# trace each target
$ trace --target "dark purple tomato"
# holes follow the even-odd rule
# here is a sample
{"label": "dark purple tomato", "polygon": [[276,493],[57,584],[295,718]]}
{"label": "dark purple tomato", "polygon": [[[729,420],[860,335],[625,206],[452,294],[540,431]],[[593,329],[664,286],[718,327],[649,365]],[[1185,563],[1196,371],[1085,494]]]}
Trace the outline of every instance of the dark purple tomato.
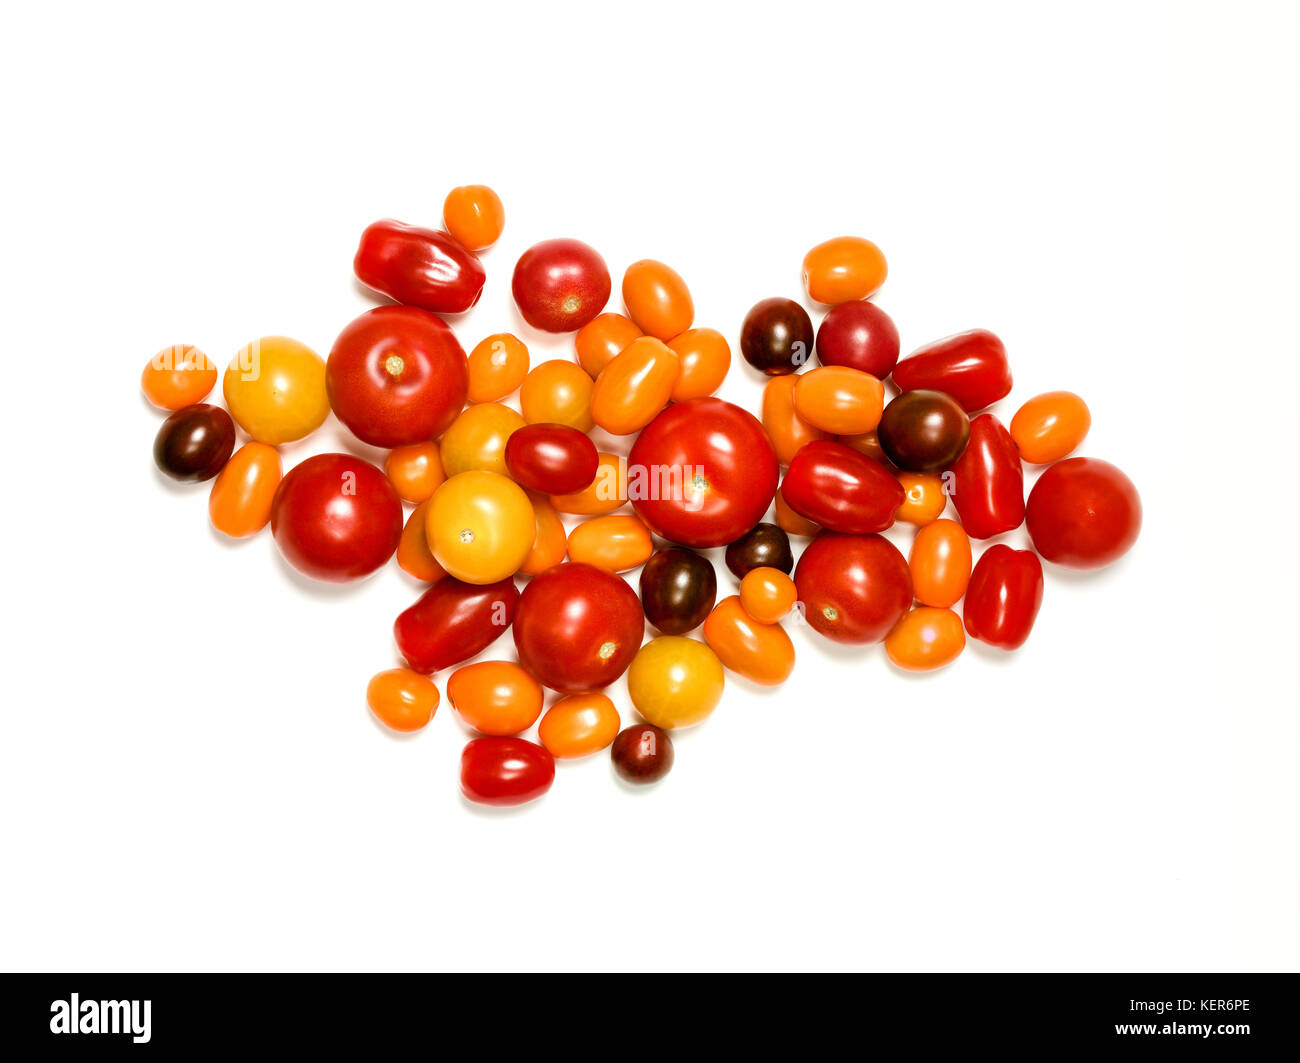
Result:
{"label": "dark purple tomato", "polygon": [[640,576],[641,601],[646,618],[661,632],[668,635],[682,635],[703,623],[714,607],[717,587],[715,572],[711,561],[687,549],[671,548],[656,553],[645,563]]}
{"label": "dark purple tomato", "polygon": [[965,449],[970,433],[970,419],[961,405],[948,395],[936,391],[917,390],[904,392],[896,397],[886,406],[877,429],[877,438],[887,457],[901,470],[919,473],[935,472],[954,463]]}
{"label": "dark purple tomato", "polygon": [[753,306],[744,319],[740,340],[742,355],[750,365],[770,376],[793,373],[807,363],[812,356],[815,338],[811,319],[800,303],[781,297],[773,297],[761,301]]}
{"label": "dark purple tomato", "polygon": [[605,261],[593,248],[577,240],[561,238],[541,242],[526,250],[516,264],[512,280],[512,292],[520,312],[529,325],[547,332],[559,333],[577,331],[601,313],[611,294],[611,279]]}
{"label": "dark purple tomato", "polygon": [[467,799],[477,803],[496,806],[510,806],[522,804],[540,797],[549,790],[554,779],[555,767],[553,756],[543,747],[523,739],[512,737],[480,737],[470,741],[463,750],[461,761],[461,790]]}
{"label": "dark purple tomato", "polygon": [[467,584],[447,575],[428,589],[418,601],[400,614],[394,623],[394,636],[399,650],[413,670],[427,674],[455,665],[481,652],[500,636],[513,620],[520,595],[512,578],[485,585]]}
{"label": "dark purple tomato", "polygon": [[166,418],[156,436],[154,444],[154,459],[159,469],[168,476],[181,482],[201,482],[212,478],[220,472],[232,454],[235,442],[235,429],[232,419],[224,409],[211,404],[196,404],[178,410]]}
{"label": "dark purple tomato", "polygon": [[881,532],[893,525],[895,513],[905,500],[905,491],[895,476],[881,464],[841,443],[827,440],[817,440],[802,447],[793,458],[781,487],[782,498],[795,512],[830,531],[859,535]]}
{"label": "dark purple tomato", "polygon": [[580,491],[591,485],[597,474],[599,459],[595,445],[586,434],[572,427],[550,423],[536,423],[517,430],[510,435],[504,451],[505,463],[510,474],[520,486],[549,495],[566,494]]}
{"label": "dark purple tomato", "polygon": [[833,307],[820,324],[816,336],[816,353],[821,364],[845,366],[868,373],[882,380],[891,373],[899,358],[900,342],[898,330],[890,317],[873,303],[866,301],[852,301]]}
{"label": "dark purple tomato", "polygon": [[793,557],[788,534],[778,525],[764,522],[759,524],[727,547],[725,554],[725,563],[736,578],[741,580],[752,569],[763,567],[775,568],[789,575],[793,567]]}
{"label": "dark purple tomato", "polygon": [[671,739],[667,732],[656,726],[642,723],[627,727],[617,735],[611,747],[611,756],[614,768],[622,779],[635,784],[646,784],[656,782],[668,774],[674,762],[674,751]]}

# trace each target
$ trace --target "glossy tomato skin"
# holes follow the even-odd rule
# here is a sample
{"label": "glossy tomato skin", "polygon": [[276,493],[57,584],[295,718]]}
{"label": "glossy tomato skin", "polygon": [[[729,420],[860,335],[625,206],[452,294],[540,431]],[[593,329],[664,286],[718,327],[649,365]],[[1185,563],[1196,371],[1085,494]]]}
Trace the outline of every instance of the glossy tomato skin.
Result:
{"label": "glossy tomato skin", "polygon": [[780,296],[762,300],[751,308],[743,321],[740,340],[742,355],[749,364],[769,376],[783,375],[795,372],[811,358],[816,340],[810,317],[802,306],[792,300]]}
{"label": "glossy tomato skin", "polygon": [[545,748],[523,739],[512,737],[481,737],[469,741],[462,752],[460,782],[463,795],[472,802],[494,806],[512,806],[526,803],[545,794],[553,783],[555,772],[554,759]]}
{"label": "glossy tomato skin", "polygon": [[589,323],[602,311],[609,299],[612,286],[609,271],[603,259],[593,248],[577,240],[561,238],[541,242],[526,250],[516,264],[512,280],[512,290],[515,301],[524,319],[532,326],[546,332],[559,333],[577,331]]}
{"label": "glossy tomato skin", "polygon": [[522,593],[514,619],[513,635],[520,663],[545,686],[565,694],[593,693],[607,687],[625,672],[640,647],[646,624],[637,595],[623,579],[590,565],[566,562],[534,577]]}
{"label": "glossy tomato skin", "polygon": [[877,428],[877,439],[887,458],[901,470],[917,473],[934,472],[947,467],[957,460],[966,448],[970,433],[970,419],[960,405],[948,395],[933,390],[912,390],[898,395],[886,406]]}
{"label": "glossy tomato skin", "polygon": [[892,372],[898,361],[900,350],[899,333],[893,321],[885,312],[871,302],[859,300],[843,303],[832,308],[818,327],[815,344],[818,361],[825,366],[837,365],[854,368],[883,380]]}
{"label": "glossy tomato skin", "polygon": [[630,451],[628,493],[636,512],[654,532],[673,542],[697,549],[729,544],[755,526],[763,518],[775,495],[779,474],[776,455],[759,421],[744,409],[716,398],[700,398],[674,404],[662,412],[641,432]]}
{"label": "glossy tomato skin", "polygon": [[520,486],[547,494],[566,494],[581,490],[592,484],[598,468],[598,453],[595,446],[586,434],[566,425],[540,423],[526,426],[512,433],[506,443],[504,458],[509,473]]}
{"label": "glossy tomato skin", "polygon": [[282,466],[279,454],[273,447],[252,441],[240,448],[225,465],[213,485],[209,500],[209,516],[214,528],[232,538],[244,538],[261,530],[270,520],[275,493],[282,476]]}
{"label": "glossy tomato skin", "polygon": [[1017,550],[1005,544],[994,544],[983,553],[971,574],[963,605],[964,627],[971,637],[1005,650],[1015,650],[1027,640],[1042,602],[1044,583],[1041,561],[1032,550]]}
{"label": "glossy tomato skin", "polygon": [[880,532],[893,525],[895,513],[905,500],[905,494],[897,479],[881,464],[841,443],[825,440],[808,444],[794,456],[781,487],[786,503],[798,513],[831,531],[859,535]]}
{"label": "glossy tomato skin", "polygon": [[636,784],[647,784],[656,782],[668,774],[674,762],[674,751],[671,738],[667,731],[653,725],[643,723],[629,726],[617,735],[611,747],[611,758],[615,770],[625,781]]}
{"label": "glossy tomato skin", "polygon": [[969,413],[981,410],[1009,394],[1013,382],[1004,346],[999,338],[988,330],[974,329],[928,344],[897,363],[893,376],[894,382],[903,392],[921,389],[939,391],[951,396]]}
{"label": "glossy tomato skin", "polygon": [[756,568],[774,568],[788,575],[793,567],[793,556],[788,535],[781,527],[775,524],[765,522],[757,525],[744,535],[727,546],[724,557],[727,567],[737,579],[743,579],[748,572]]}
{"label": "glossy tomato skin", "polygon": [[394,626],[394,637],[400,652],[414,671],[431,673],[457,664],[479,653],[492,643],[514,619],[521,596],[512,578],[494,584],[480,585],[464,583],[450,576],[444,577],[397,617]]}
{"label": "glossy tomato skin", "polygon": [[1071,568],[1090,569],[1110,564],[1129,550],[1138,537],[1142,521],[1142,508],[1139,495],[1131,480],[1115,466],[1097,459],[1077,457],[1067,459],[1049,467],[1036,482],[1030,494],[1026,522],[1031,541],[1044,559]]}
{"label": "glossy tomato skin", "polygon": [[361,282],[399,302],[435,313],[461,313],[475,305],[481,295],[486,275],[480,260],[445,232],[408,225],[391,219],[385,219],[374,223],[364,230],[354,260],[354,272]]}
{"label": "glossy tomato skin", "polygon": [[466,355],[449,326],[435,314],[413,306],[382,306],[363,313],[347,325],[336,339],[326,364],[326,383],[331,409],[362,442],[389,449],[436,440],[452,423],[464,407],[469,383]]}
{"label": "glossy tomato skin", "polygon": [[647,620],[662,633],[668,635],[682,635],[700,625],[713,609],[716,600],[717,584],[714,568],[709,560],[689,550],[678,548],[670,548],[656,553],[645,563],[640,576],[640,590],[642,606]]}
{"label": "glossy tomato skin", "polygon": [[1023,481],[1023,468],[1018,450],[1008,431],[993,414],[981,414],[971,422],[970,439],[962,455],[952,467],[952,501],[970,538],[988,538],[1017,528],[1024,522],[1026,509]]}
{"label": "glossy tomato skin", "polygon": [[912,604],[911,574],[905,558],[892,543],[878,535],[842,535],[823,532],[810,543],[800,558],[794,577],[804,618],[813,629],[836,642],[859,644],[881,642]]}
{"label": "glossy tomato skin", "polygon": [[200,403],[179,409],[165,419],[155,438],[154,457],[158,469],[171,478],[183,482],[203,482],[217,475],[224,468],[233,451],[236,437],[234,424],[229,414],[218,406]]}

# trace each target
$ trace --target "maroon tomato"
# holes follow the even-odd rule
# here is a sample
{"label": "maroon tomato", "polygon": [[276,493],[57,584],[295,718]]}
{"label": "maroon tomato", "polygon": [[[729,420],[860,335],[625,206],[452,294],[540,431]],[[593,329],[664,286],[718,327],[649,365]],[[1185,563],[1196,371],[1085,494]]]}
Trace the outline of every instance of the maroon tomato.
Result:
{"label": "maroon tomato", "polygon": [[532,579],[521,595],[512,630],[520,662],[541,683],[564,694],[593,693],[613,683],[626,671],[642,643],[646,623],[637,595],[622,578],[589,565],[569,562],[555,566]]}
{"label": "maroon tomato", "polygon": [[973,569],[964,597],[963,614],[965,629],[971,637],[1005,650],[1017,649],[1028,638],[1042,601],[1044,584],[1042,567],[1037,555],[1032,550],[1017,550],[1005,544],[995,544],[985,551]]}
{"label": "maroon tomato", "polygon": [[514,431],[505,445],[504,458],[509,474],[523,487],[549,495],[568,494],[582,490],[593,484],[599,465],[598,451],[588,436],[574,428],[554,423],[536,423]]}
{"label": "maroon tomato", "polygon": [[554,758],[545,748],[521,738],[509,737],[480,737],[469,741],[462,752],[460,781],[462,793],[469,801],[496,806],[510,806],[522,804],[542,796],[551,787],[555,773]]}
{"label": "maroon tomato", "polygon": [[327,362],[326,381],[330,405],[337,417],[363,442],[387,449],[435,440],[447,429],[465,405],[468,385],[467,357],[449,326],[437,315],[413,306],[383,306],[364,313],[347,325],[336,340]]}
{"label": "maroon tomato", "polygon": [[904,502],[906,495],[900,483],[883,465],[842,443],[820,439],[806,445],[794,455],[780,489],[785,501],[796,512],[830,531],[858,535],[880,532],[893,525],[895,512]]}
{"label": "maroon tomato", "polygon": [[479,259],[444,232],[408,225],[389,218],[374,223],[364,230],[354,260],[354,272],[361,282],[399,302],[437,313],[462,313],[478,303],[485,281],[485,272]]}
{"label": "maroon tomato", "polygon": [[962,456],[951,466],[952,480],[950,493],[964,528],[970,537],[982,539],[1015,529],[1023,523],[1025,516],[1023,469],[1018,449],[1008,431],[993,414],[982,414],[972,420],[968,442]]}
{"label": "maroon tomato", "polygon": [[590,322],[604,309],[611,292],[611,278],[604,260],[593,248],[577,240],[560,238],[544,241],[526,250],[516,264],[512,281],[512,290],[515,302],[528,324],[543,331],[559,333],[576,331]]}
{"label": "maroon tomato", "polygon": [[697,398],[668,406],[640,434],[629,453],[628,496],[639,516],[657,535],[679,544],[697,548],[721,546],[735,541],[761,521],[774,497],[780,472],[775,452],[759,421],[744,409],[717,398]]}
{"label": "maroon tomato", "polygon": [[751,308],[743,321],[740,339],[741,352],[747,362],[769,376],[792,374],[805,365],[812,355],[815,341],[812,323],[806,311],[798,302],[782,297],[763,299]]}
{"label": "maroon tomato", "polygon": [[794,575],[802,615],[813,629],[834,641],[858,644],[880,642],[911,606],[913,596],[910,572],[906,559],[892,543],[878,535],[843,535],[822,532],[804,549]]}
{"label": "maroon tomato", "polygon": [[394,624],[394,637],[400,652],[414,671],[431,673],[462,662],[486,649],[513,621],[520,596],[512,578],[485,585],[468,584],[448,576],[438,581],[411,606],[399,615]]}
{"label": "maroon tomato", "polygon": [[816,353],[821,364],[845,366],[863,371],[883,380],[894,368],[899,358],[900,342],[898,330],[890,317],[873,303],[866,301],[851,301],[833,307],[821,322],[816,334]]}
{"label": "maroon tomato", "polygon": [[1124,554],[1137,539],[1142,524],[1142,508],[1138,492],[1129,478],[1115,466],[1097,459],[1077,457],[1058,462],[1042,474],[1031,491],[1027,509],[1027,528],[1032,542],[1044,559],[1067,567],[1089,569],[1109,564]]}
{"label": "maroon tomato", "polygon": [[360,578],[383,566],[396,550],[404,524],[401,501],[387,477],[375,466],[345,453],[312,456],[290,470],[279,483],[272,505],[271,525],[273,537],[283,557],[295,568],[314,579],[343,583]]}
{"label": "maroon tomato", "polygon": [[918,349],[894,367],[893,380],[902,392],[923,389],[943,392],[953,397],[968,413],[979,410],[1006,396],[1012,388],[1012,378],[1004,346],[998,337],[987,330],[975,329],[940,340]]}

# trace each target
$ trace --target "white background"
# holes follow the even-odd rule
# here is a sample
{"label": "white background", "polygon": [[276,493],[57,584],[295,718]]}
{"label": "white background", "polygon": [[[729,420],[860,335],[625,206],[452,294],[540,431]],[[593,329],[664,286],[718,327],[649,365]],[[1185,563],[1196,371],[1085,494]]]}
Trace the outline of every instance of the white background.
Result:
{"label": "white background", "polygon": [[[36,969],[810,968],[917,969],[1294,969],[1300,960],[1295,477],[1300,223],[1300,23],[1295,5],[837,5],[801,4],[241,5],[24,5],[9,12],[0,55],[5,137],[3,186],[4,686],[0,696],[0,965]],[[698,320],[735,340],[747,306],[771,294],[801,296],[799,262],[810,245],[841,232],[870,236],[889,255],[890,277],[877,300],[899,323],[905,349],[977,325],[1005,338],[1017,382],[1003,415],[1040,390],[1071,388],[1090,402],[1095,427],[1081,452],[1119,463],[1141,488],[1146,526],[1132,554],[1099,575],[1051,573],[1032,640],[1011,657],[973,646],[944,673],[918,679],[891,670],[879,648],[833,651],[800,630],[792,680],[771,694],[732,680],[714,718],[677,739],[677,767],[662,785],[635,794],[613,779],[606,755],[562,766],[547,798],[513,814],[476,812],[457,795],[463,729],[447,704],[416,738],[384,734],[363,706],[367,677],[395,661],[389,626],[419,591],[397,568],[341,592],[291,579],[267,536],[232,547],[208,528],[205,488],[175,488],[155,473],[149,451],[160,419],[137,391],[143,363],[165,344],[196,343],[221,363],[257,335],[287,333],[326,353],[339,328],[370,303],[349,270],[358,232],[382,215],[435,225],[449,187],[489,182],[509,213],[480,307],[454,323],[465,345],[515,324],[508,288],[514,258],[535,240],[568,234],[598,245],[615,274],[641,256],[668,260],[692,285]],[[737,358],[722,394],[757,410],[761,381]],[[570,356],[569,343],[523,331],[535,359]],[[286,459],[339,445],[334,422]]]}

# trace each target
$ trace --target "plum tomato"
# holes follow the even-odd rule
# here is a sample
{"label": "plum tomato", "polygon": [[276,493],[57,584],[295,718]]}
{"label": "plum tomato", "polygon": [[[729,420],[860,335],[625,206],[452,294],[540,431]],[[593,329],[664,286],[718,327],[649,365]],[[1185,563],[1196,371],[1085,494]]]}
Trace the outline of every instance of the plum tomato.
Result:
{"label": "plum tomato", "polygon": [[763,299],[751,308],[743,321],[740,339],[741,352],[746,362],[767,375],[772,376],[794,373],[810,359],[813,353],[815,338],[811,320],[802,306],[793,300],[781,297]]}
{"label": "plum tomato", "polygon": [[608,363],[595,380],[590,399],[591,416],[597,426],[614,435],[631,435],[645,427],[669,403],[680,369],[678,357],[665,343],[651,336],[642,336],[632,341],[627,348]]}
{"label": "plum tomato", "polygon": [[700,555],[682,548],[669,548],[656,553],[645,563],[640,576],[640,596],[646,619],[664,635],[682,635],[700,625],[715,606],[717,586],[716,576],[712,563]]}
{"label": "plum tomato", "polygon": [[674,403],[712,395],[723,382],[730,368],[731,352],[725,337],[713,328],[694,328],[672,338],[666,343],[679,359],[679,373],[673,387],[671,398]]}
{"label": "plum tomato", "polygon": [[566,696],[553,704],[544,714],[538,726],[538,740],[557,760],[587,756],[609,746],[619,733],[620,716],[612,700],[605,693]]}
{"label": "plum tomato", "polygon": [[599,315],[581,329],[575,337],[575,349],[579,365],[594,380],[609,361],[619,354],[634,340],[643,335],[642,331],[632,320],[620,314],[607,312]]}
{"label": "plum tomato", "polygon": [[810,543],[801,556],[794,575],[804,620],[816,631],[834,641],[857,644],[880,642],[910,607],[913,597],[910,574],[906,560],[894,545],[879,535],[845,535],[822,533]]}
{"label": "plum tomato", "polygon": [[522,487],[548,494],[566,494],[584,489],[593,483],[599,464],[598,453],[595,446],[586,434],[565,425],[538,423],[518,429],[508,439],[504,453],[505,465],[512,478]]}
{"label": "plum tomato", "polygon": [[542,423],[556,423],[575,428],[585,434],[595,425],[590,411],[594,382],[580,366],[566,360],[550,360],[540,364],[529,372],[520,390],[520,405],[524,421],[529,424]]}
{"label": "plum tomato", "polygon": [[715,652],[703,642],[680,636],[661,635],[640,648],[628,671],[628,694],[638,713],[648,722],[666,730],[695,725],[711,715],[721,700],[725,681],[723,666]]}
{"label": "plum tomato", "polygon": [[209,499],[209,516],[214,528],[232,538],[243,538],[257,533],[270,521],[274,496],[282,476],[281,458],[275,448],[250,441],[233,454],[214,482]]}
{"label": "plum tomato", "polygon": [[366,696],[368,707],[378,720],[392,730],[407,733],[421,730],[430,722],[440,702],[438,687],[426,676],[407,668],[395,668],[375,674],[368,683]]}
{"label": "plum tomato", "polygon": [[690,292],[682,278],[663,262],[647,259],[632,263],[625,272],[622,284],[622,295],[630,319],[648,336],[667,341],[687,331],[694,321],[694,306]]}
{"label": "plum tomato", "polygon": [[900,391],[931,390],[949,395],[969,413],[983,409],[1009,394],[1013,382],[1004,346],[999,338],[988,330],[976,329],[927,344],[896,364],[892,378]]}
{"label": "plum tomato", "polygon": [[234,421],[255,441],[275,446],[303,438],[318,429],[330,412],[326,380],[326,362],[314,351],[298,341],[284,337],[272,336],[259,339],[241,349],[226,369],[223,378],[223,397]]}
{"label": "plum tomato", "polygon": [[740,602],[745,612],[761,624],[777,624],[789,614],[797,600],[797,589],[791,578],[784,572],[774,568],[760,567],[749,571],[741,581],[739,594]]}
{"label": "plum tomato", "polygon": [[545,332],[560,333],[577,331],[594,319],[606,307],[612,288],[610,275],[604,259],[589,245],[573,239],[559,238],[541,242],[528,249],[517,261],[512,278],[513,297],[520,312],[529,325]]}
{"label": "plum tomato", "polygon": [[796,413],[806,422],[823,431],[838,435],[858,435],[875,430],[880,420],[884,405],[884,387],[876,377],[852,368],[837,366],[823,366],[797,376],[793,397]]}
{"label": "plum tomato", "polygon": [[505,457],[505,451],[511,436],[525,426],[524,418],[510,407],[497,403],[484,403],[464,408],[443,435],[438,448],[445,476],[451,477],[467,471],[478,470],[508,475],[508,466]]}
{"label": "plum tomato", "polygon": [[927,525],[940,517],[947,505],[948,497],[943,476],[932,474],[898,472],[897,478],[904,491],[905,499],[895,514],[895,521],[921,526]]}
{"label": "plum tomato", "polygon": [[1054,391],[1035,396],[1024,403],[1012,418],[1009,429],[1024,462],[1037,465],[1049,464],[1065,458],[1079,446],[1088,433],[1091,423],[1090,411],[1082,398],[1068,391]]}
{"label": "plum tomato", "polygon": [[422,582],[434,583],[446,576],[446,570],[437,562],[427,542],[426,521],[429,504],[427,500],[418,504],[407,519],[396,552],[397,565],[409,575]]}
{"label": "plum tomato", "polygon": [[829,311],[816,331],[815,352],[820,363],[825,366],[844,366],[868,373],[882,380],[889,376],[898,361],[900,350],[899,333],[892,319],[873,303],[859,300],[842,303]]}
{"label": "plum tomato", "polygon": [[567,533],[563,523],[549,499],[544,496],[530,493],[536,524],[536,537],[532,548],[519,569],[520,573],[531,576],[536,575],[562,562],[567,554]]}
{"label": "plum tomato", "polygon": [[800,417],[795,406],[794,394],[800,377],[794,375],[770,377],[764,388],[761,407],[762,424],[781,465],[788,466],[797,452],[808,443],[826,438],[826,434]]}
{"label": "plum tomato", "polygon": [[467,399],[473,404],[495,402],[507,397],[520,388],[529,371],[530,357],[526,345],[512,334],[499,333],[488,336],[474,347],[467,359],[468,380]]}
{"label": "plum tomato", "polygon": [[453,672],[447,680],[447,697],[453,708],[467,725],[482,734],[501,736],[517,735],[531,726],[541,715],[544,699],[542,686],[517,663],[506,661],[484,661],[462,667]]}
{"label": "plum tomato", "polygon": [[616,454],[598,451],[598,466],[596,474],[590,485],[580,491],[551,496],[550,502],[558,512],[573,515],[601,515],[613,512],[628,502],[626,460]]}
{"label": "plum tomato", "polygon": [[960,524],[954,520],[940,519],[918,529],[908,557],[915,599],[924,605],[944,609],[953,606],[964,594],[971,576],[972,564],[972,552],[969,538]]}
{"label": "plum tomato", "polygon": [[920,473],[936,472],[949,466],[962,455],[971,433],[969,416],[954,399],[938,391],[914,390],[897,395],[885,408],[877,428],[878,440],[888,459],[901,470]]}
{"label": "plum tomato", "polygon": [[430,588],[411,606],[399,615],[394,624],[394,637],[399,650],[411,668],[422,673],[431,673],[460,663],[480,653],[509,627],[514,618],[521,597],[513,579],[507,579],[488,585],[467,584],[448,576]]}
{"label": "plum tomato", "polygon": [[994,415],[985,413],[975,417],[971,423],[969,442],[962,455],[950,468],[952,501],[970,538],[984,539],[1018,528],[1025,520],[1025,501],[1023,481],[1023,468],[1017,448],[1008,431]]}
{"label": "plum tomato", "polygon": [[489,186],[476,184],[455,187],[448,193],[443,206],[443,222],[448,234],[469,251],[478,252],[495,244],[503,232],[505,221],[504,206],[498,194]]}
{"label": "plum tomato", "polygon": [[487,277],[478,257],[445,232],[409,225],[390,219],[385,219],[372,224],[363,231],[353,263],[354,273],[363,284],[388,296],[397,302],[435,313],[462,313],[477,304]]}
{"label": "plum tomato", "polygon": [[794,669],[795,649],[789,636],[779,624],[760,622],[744,610],[739,596],[733,595],[718,603],[703,625],[703,635],[706,642],[726,668],[752,682],[762,685],[778,685],[786,680]]}
{"label": "plum tomato", "polygon": [[861,237],[841,236],[825,241],[809,250],[803,259],[803,280],[809,295],[815,302],[832,306],[869,298],[883,285],[887,274],[886,260],[878,246]]}
{"label": "plum tomato", "polygon": [[674,751],[670,735],[664,730],[651,724],[635,724],[621,731],[614,740],[611,749],[611,757],[614,769],[624,781],[635,784],[650,784],[658,781],[668,774],[674,762]]}
{"label": "plum tomato", "polygon": [[544,795],[551,788],[555,773],[554,759],[544,747],[520,738],[487,736],[473,739],[464,748],[461,759],[460,782],[462,794],[471,802],[493,806],[513,806],[526,803]]}
{"label": "plum tomato", "polygon": [[588,564],[612,573],[625,572],[645,563],[655,551],[649,531],[637,516],[613,514],[589,518],[575,526],[569,534],[567,544],[568,557],[574,562]]}
{"label": "plum tomato", "polygon": [[235,427],[229,414],[218,406],[207,404],[196,404],[179,410],[166,417],[155,438],[153,453],[157,468],[170,478],[183,482],[203,482],[219,474],[230,459],[236,439]]}
{"label": "plum tomato", "polygon": [[509,577],[519,570],[536,541],[536,518],[531,501],[523,489],[506,477],[490,471],[472,470],[451,477],[433,493],[426,516],[426,534],[432,555],[446,571],[459,580],[477,584],[492,584]]}
{"label": "plum tomato", "polygon": [[200,403],[208,396],[217,381],[217,368],[200,349],[191,345],[174,345],[161,350],[146,364],[141,377],[141,386],[146,397],[154,406],[171,411]]}
{"label": "plum tomato", "polygon": [[1116,560],[1129,550],[1139,536],[1142,520],[1142,508],[1138,492],[1130,479],[1114,465],[1097,459],[1079,457],[1068,458],[1049,467],[1039,478],[1031,491],[1026,512],[1027,529],[1034,546],[1045,560],[1071,568],[1088,569],[1102,567]]}
{"label": "plum tomato", "polygon": [[961,619],[952,609],[920,606],[905,614],[885,637],[884,646],[888,658],[895,666],[908,671],[930,671],[951,663],[964,650],[966,638]]}
{"label": "plum tomato", "polygon": [[446,477],[437,443],[425,442],[394,448],[385,459],[385,473],[403,501],[418,504],[427,500]]}
{"label": "plum tomato", "polygon": [[727,546],[724,558],[727,567],[737,579],[742,579],[751,570],[762,567],[776,569],[788,575],[793,567],[793,557],[787,532],[776,524],[764,522],[757,525],[744,535]]}
{"label": "plum tomato", "polygon": [[971,637],[1004,650],[1015,650],[1027,640],[1042,602],[1044,583],[1041,563],[1033,550],[1017,550],[1005,544],[995,544],[984,552],[972,572],[963,605],[965,630]]}
{"label": "plum tomato", "polygon": [[840,443],[829,441],[819,441],[806,445],[795,457],[782,484],[785,501],[797,512],[831,531],[852,534],[866,534],[883,531],[893,525],[895,513],[904,500],[904,492],[897,480],[884,466]]}

